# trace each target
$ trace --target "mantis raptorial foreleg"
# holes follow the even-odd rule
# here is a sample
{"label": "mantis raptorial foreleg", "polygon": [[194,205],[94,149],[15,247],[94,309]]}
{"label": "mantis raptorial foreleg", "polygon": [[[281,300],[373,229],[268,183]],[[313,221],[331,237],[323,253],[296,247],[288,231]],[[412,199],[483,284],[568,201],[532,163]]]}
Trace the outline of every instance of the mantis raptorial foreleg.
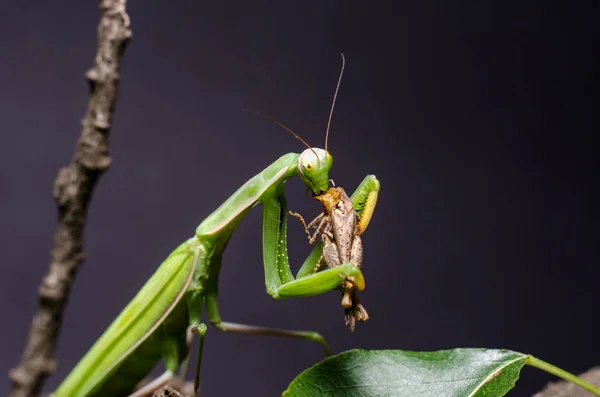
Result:
{"label": "mantis raptorial foreleg", "polygon": [[[315,295],[331,290],[341,283],[340,277],[357,279],[361,289],[365,287],[361,272],[355,267],[350,265],[315,274],[306,275],[301,278],[294,279],[291,271],[286,253],[287,249],[286,232],[286,205],[285,198],[281,192],[270,197],[264,202],[263,217],[263,248],[265,267],[265,281],[268,293],[276,299],[291,297],[302,297]],[[217,290],[207,292],[206,301],[207,313],[212,324],[221,331],[238,333],[285,336],[320,342],[326,354],[330,354],[329,348],[323,337],[319,333],[312,331],[281,329],[234,323],[222,321],[219,312],[217,297]],[[278,227],[275,231],[267,226],[277,223]]]}

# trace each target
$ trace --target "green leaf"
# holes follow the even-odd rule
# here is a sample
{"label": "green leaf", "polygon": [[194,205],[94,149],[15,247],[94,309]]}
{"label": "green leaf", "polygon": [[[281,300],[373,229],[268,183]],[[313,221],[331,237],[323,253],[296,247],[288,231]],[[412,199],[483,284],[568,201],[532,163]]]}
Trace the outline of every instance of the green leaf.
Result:
{"label": "green leaf", "polygon": [[326,359],[300,374],[282,395],[286,397],[330,396],[357,397],[381,396],[432,397],[461,396],[493,397],[504,396],[514,385],[529,355],[507,350],[479,349],[455,349],[432,352],[416,352],[396,350],[351,350]]}

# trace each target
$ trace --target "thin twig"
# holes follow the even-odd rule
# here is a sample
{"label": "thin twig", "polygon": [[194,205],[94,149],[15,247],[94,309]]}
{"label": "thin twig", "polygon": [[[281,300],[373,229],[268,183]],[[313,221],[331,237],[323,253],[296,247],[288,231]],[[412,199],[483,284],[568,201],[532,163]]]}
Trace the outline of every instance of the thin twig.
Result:
{"label": "thin twig", "polygon": [[82,122],[81,134],[77,141],[74,155],[69,166],[59,170],[54,183],[54,197],[57,203],[59,219],[54,236],[54,246],[51,253],[51,263],[39,289],[39,307],[33,319],[24,351],[19,365],[10,371],[9,376],[12,382],[11,397],[30,397],[39,395],[44,381],[54,370],[56,365],[53,355],[62,320],[62,315],[67,303],[70,289],[77,271],[84,258],[83,243],[83,232],[86,220],[87,210],[94,188],[100,177],[108,168],[111,161],[109,154],[109,134],[118,90],[120,61],[131,35],[129,20],[125,7],[126,0],[99,0],[101,15],[98,27],[98,50],[92,67],[86,74],[90,89],[88,107]]}

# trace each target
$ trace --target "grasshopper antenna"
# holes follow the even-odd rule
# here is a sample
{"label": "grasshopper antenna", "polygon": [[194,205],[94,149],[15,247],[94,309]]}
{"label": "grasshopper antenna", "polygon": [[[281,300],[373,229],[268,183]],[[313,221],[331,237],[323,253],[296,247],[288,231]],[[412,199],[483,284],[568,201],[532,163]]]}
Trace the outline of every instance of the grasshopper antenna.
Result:
{"label": "grasshopper antenna", "polygon": [[274,118],[266,114],[261,113],[260,111],[244,108],[242,109],[245,111],[251,112],[272,122],[278,125],[285,130],[291,134],[297,139],[299,140],[308,148],[313,152],[318,160],[319,158],[315,150],[303,139],[297,134],[288,127]]}
{"label": "grasshopper antenna", "polygon": [[329,117],[326,131],[325,144],[325,150],[327,153],[328,149],[328,137],[333,113],[335,104],[340,86],[344,70],[345,64],[345,58],[343,53],[341,53],[342,59],[342,65],[338,81],[333,99]]}

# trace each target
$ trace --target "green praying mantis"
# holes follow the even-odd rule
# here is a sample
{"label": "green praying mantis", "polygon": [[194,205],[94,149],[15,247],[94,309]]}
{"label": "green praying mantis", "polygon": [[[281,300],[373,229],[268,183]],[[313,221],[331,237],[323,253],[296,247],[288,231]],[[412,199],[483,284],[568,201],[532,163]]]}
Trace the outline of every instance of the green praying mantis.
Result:
{"label": "green praying mantis", "polygon": [[[204,307],[211,324],[220,331],[251,334],[274,335],[298,338],[320,343],[326,354],[330,354],[328,345],[319,333],[311,331],[280,329],[226,322],[221,319],[218,303],[218,281],[222,256],[232,234],[247,213],[259,203],[263,203],[263,255],[266,290],[274,299],[315,296],[350,283],[357,291],[365,288],[363,273],[351,262],[317,272],[313,271],[321,255],[322,245],[317,245],[294,277],[287,256],[287,215],[284,182],[297,175],[316,197],[329,189],[329,173],[333,159],[327,148],[331,119],[344,68],[343,62],[326,130],[325,149],[310,146],[286,126],[273,120],[309,147],[301,153],[285,154],[245,183],[197,227],[195,235],[177,247],[164,261],[142,288],[97,341],[52,395],[56,397],[123,396],[145,396],[162,387],[180,369],[186,367],[195,333],[199,335],[199,358],[206,327],[200,320]],[[352,197],[353,204],[365,230],[372,215],[379,191],[379,182],[372,174],[363,180]],[[165,373],[135,392],[136,385],[143,379],[161,358],[165,361]],[[195,389],[198,390],[200,358],[196,367]]]}

